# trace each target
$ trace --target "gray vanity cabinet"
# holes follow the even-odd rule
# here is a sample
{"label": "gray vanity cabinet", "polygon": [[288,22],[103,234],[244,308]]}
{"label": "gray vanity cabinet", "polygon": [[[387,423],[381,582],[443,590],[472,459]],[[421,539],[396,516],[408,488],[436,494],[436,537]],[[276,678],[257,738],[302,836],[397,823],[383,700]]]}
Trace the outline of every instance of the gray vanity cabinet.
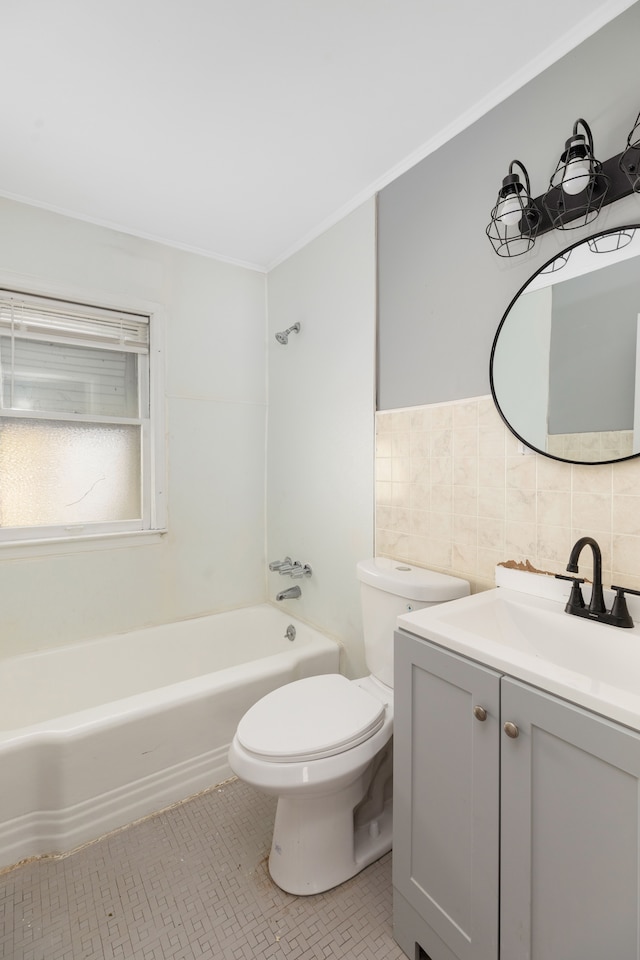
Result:
{"label": "gray vanity cabinet", "polygon": [[408,957],[436,960],[597,960],[639,960],[640,734],[422,640],[399,632],[396,636],[394,815],[394,935]]}
{"label": "gray vanity cabinet", "polygon": [[499,717],[500,675],[406,634],[396,633],[394,680],[394,839],[393,862],[394,904],[394,935],[404,951],[413,959],[417,941],[434,960],[496,960],[498,948],[499,844]]}
{"label": "gray vanity cabinet", "polygon": [[505,677],[501,686],[501,721],[513,723],[518,731],[517,739],[502,738],[501,839],[501,957],[516,960],[588,960],[609,957],[619,960],[639,960],[640,734],[515,680]]}

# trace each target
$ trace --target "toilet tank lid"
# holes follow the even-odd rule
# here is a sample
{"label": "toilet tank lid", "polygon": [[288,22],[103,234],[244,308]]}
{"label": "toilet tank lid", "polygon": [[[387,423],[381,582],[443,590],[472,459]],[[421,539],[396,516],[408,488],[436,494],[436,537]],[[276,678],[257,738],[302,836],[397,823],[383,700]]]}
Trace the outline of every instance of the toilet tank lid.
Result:
{"label": "toilet tank lid", "polygon": [[412,600],[427,602],[441,602],[465,596],[470,593],[470,584],[464,579],[415,566],[387,558],[378,557],[359,561],[356,566],[357,577],[362,582],[383,591]]}

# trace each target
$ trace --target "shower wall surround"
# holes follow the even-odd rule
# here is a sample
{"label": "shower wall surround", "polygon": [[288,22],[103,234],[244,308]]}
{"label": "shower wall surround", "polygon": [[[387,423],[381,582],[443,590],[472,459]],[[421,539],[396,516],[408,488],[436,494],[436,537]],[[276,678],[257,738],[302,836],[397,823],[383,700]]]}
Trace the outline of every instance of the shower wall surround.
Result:
{"label": "shower wall surround", "polygon": [[[269,416],[267,430],[267,538],[270,560],[287,555],[311,562],[313,577],[299,581],[302,597],[282,602],[282,607],[344,643],[342,669],[350,678],[367,674],[362,639],[359,586],[354,574],[357,560],[372,555],[374,503],[373,485],[375,362],[375,201],[371,199],[270,272],[268,282]],[[284,346],[276,341],[274,334],[299,321],[302,329]],[[293,581],[268,573],[269,598]]]}
{"label": "shower wall surround", "polygon": [[[530,561],[536,569],[564,573],[572,544],[582,535],[594,535],[602,547],[604,586],[614,582],[640,589],[640,458],[606,465],[571,465],[527,451],[505,427],[490,396],[377,412],[376,417],[376,553],[468,578],[474,592],[495,586],[494,565],[506,560]],[[586,555],[581,559],[580,574],[590,576]]]}

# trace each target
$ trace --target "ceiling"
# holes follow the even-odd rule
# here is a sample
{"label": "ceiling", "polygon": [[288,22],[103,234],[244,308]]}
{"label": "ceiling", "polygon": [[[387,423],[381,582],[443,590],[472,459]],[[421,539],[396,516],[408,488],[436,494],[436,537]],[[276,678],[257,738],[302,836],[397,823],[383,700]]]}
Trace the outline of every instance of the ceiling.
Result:
{"label": "ceiling", "polygon": [[0,194],[137,235],[260,269],[269,269],[372,195],[629,6],[632,0],[437,0],[57,0],[1,0],[0,81],[4,94],[0,102]]}

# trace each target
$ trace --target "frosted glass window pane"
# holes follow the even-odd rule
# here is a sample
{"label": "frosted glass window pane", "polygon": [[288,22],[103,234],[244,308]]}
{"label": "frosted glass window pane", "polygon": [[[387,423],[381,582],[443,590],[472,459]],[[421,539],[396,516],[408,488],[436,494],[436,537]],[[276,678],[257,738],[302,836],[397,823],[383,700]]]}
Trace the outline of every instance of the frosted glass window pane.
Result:
{"label": "frosted glass window pane", "polygon": [[11,527],[128,520],[141,518],[141,428],[137,425],[109,425],[8,418],[0,420],[0,527]]}
{"label": "frosted glass window pane", "polygon": [[146,362],[147,358],[129,352],[68,345],[56,343],[3,336],[0,340],[0,355],[2,379],[2,405],[6,409],[137,418],[139,414],[138,389],[138,362]]}

